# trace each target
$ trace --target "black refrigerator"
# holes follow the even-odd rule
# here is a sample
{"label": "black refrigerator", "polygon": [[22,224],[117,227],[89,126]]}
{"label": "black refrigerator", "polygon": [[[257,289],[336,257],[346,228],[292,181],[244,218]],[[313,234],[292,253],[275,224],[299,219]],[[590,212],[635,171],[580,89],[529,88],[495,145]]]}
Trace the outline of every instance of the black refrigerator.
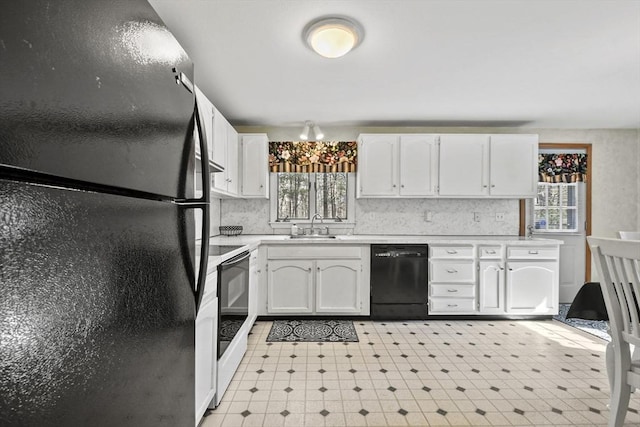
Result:
{"label": "black refrigerator", "polygon": [[[196,313],[206,269],[208,241],[208,180],[203,178],[204,196],[194,200],[194,147],[198,143],[206,160],[206,145],[193,134],[203,135],[192,91],[193,64],[146,0],[22,0],[5,3],[0,18],[0,239],[0,426],[194,426],[194,329]],[[202,249],[196,266],[194,212],[203,211]],[[205,159],[202,176],[209,177]]]}

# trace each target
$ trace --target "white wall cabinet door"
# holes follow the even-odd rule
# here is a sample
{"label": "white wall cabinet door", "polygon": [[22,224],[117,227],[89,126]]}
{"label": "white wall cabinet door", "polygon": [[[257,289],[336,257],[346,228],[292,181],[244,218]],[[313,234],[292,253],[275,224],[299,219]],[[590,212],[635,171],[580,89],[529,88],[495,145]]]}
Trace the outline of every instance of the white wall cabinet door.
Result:
{"label": "white wall cabinet door", "polygon": [[238,195],[239,187],[238,158],[239,153],[238,132],[227,122],[228,126],[227,131],[227,164],[225,170],[227,185],[227,192],[231,195]]}
{"label": "white wall cabinet door", "polygon": [[538,175],[538,135],[491,135],[490,150],[490,195],[495,196],[509,196],[532,197],[536,195]]}
{"label": "white wall cabinet door", "polygon": [[[214,109],[213,105],[197,86],[195,86],[195,94],[202,125],[207,143],[207,147],[209,158],[210,160],[212,158],[214,125],[213,121]],[[197,143],[195,149],[196,155],[200,155],[200,147]]]}
{"label": "white wall cabinet door", "polygon": [[558,266],[557,261],[508,261],[506,265],[506,287],[507,313],[514,314],[557,314],[558,306],[557,298]]}
{"label": "white wall cabinet door", "polygon": [[379,135],[362,135],[359,142],[358,153],[358,170],[357,174],[358,180],[358,197],[390,197],[398,195],[397,176],[398,152],[398,136],[391,134],[383,134]]}
{"label": "white wall cabinet door", "polygon": [[195,413],[196,416],[195,423],[196,427],[216,393],[217,337],[218,298],[212,298],[202,304],[196,319],[195,328]]}
{"label": "white wall cabinet door", "polygon": [[438,162],[437,149],[437,135],[425,134],[418,134],[414,135],[400,135],[400,161],[399,165],[400,181],[400,187],[399,192],[400,196],[432,196],[436,194],[437,190],[437,166]]}
{"label": "white wall cabinet door", "polygon": [[267,304],[269,313],[309,313],[313,312],[313,261],[305,260],[270,260],[268,263],[268,289]]}
{"label": "white wall cabinet door", "polygon": [[242,169],[241,195],[246,198],[269,198],[268,161],[268,138],[266,134],[241,134],[239,138],[241,146],[241,171]]}
{"label": "white wall cabinet door", "polygon": [[361,285],[361,276],[362,262],[355,260],[317,260],[316,265],[316,305],[315,309],[316,313],[334,313],[347,314],[351,313],[355,314],[361,312],[361,297],[360,293]]}
{"label": "white wall cabinet door", "polygon": [[483,314],[505,314],[505,273],[502,261],[479,261],[479,312]]}
{"label": "white wall cabinet door", "polygon": [[211,160],[222,167],[226,167],[227,155],[226,147],[227,145],[227,128],[228,122],[220,112],[213,106],[213,130],[212,153],[210,156]]}
{"label": "white wall cabinet door", "polygon": [[489,194],[489,136],[480,134],[442,134],[440,138],[439,165],[439,196],[484,196]]}

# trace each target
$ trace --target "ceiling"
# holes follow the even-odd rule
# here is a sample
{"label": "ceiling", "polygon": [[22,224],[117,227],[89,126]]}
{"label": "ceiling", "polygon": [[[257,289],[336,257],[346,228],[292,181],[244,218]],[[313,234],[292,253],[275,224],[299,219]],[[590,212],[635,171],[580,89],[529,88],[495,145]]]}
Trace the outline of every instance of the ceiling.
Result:
{"label": "ceiling", "polygon": [[[640,0],[559,0],[551,1],[513,0],[149,0],[194,62],[196,83],[233,125],[278,126],[301,126],[306,119],[328,126],[495,126],[549,128],[640,128]],[[307,48],[302,39],[302,29],[312,19],[328,14],[348,15],[363,24],[365,35],[361,45],[343,58],[324,59]]]}

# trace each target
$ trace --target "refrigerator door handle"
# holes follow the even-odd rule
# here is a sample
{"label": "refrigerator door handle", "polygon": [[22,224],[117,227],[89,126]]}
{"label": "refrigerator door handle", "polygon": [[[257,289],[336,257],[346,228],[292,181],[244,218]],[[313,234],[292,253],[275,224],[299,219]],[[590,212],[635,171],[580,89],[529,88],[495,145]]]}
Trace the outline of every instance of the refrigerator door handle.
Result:
{"label": "refrigerator door handle", "polygon": [[196,310],[196,315],[199,310],[204,290],[208,265],[208,259],[210,238],[209,234],[210,222],[210,175],[206,137],[201,121],[197,101],[194,108],[194,124],[197,128],[201,153],[200,159],[202,170],[201,178],[202,180],[202,196],[198,198],[179,200],[173,201],[177,205],[186,208],[202,209],[203,212],[200,257],[200,264],[198,268],[198,275],[197,282],[192,290],[194,295]]}

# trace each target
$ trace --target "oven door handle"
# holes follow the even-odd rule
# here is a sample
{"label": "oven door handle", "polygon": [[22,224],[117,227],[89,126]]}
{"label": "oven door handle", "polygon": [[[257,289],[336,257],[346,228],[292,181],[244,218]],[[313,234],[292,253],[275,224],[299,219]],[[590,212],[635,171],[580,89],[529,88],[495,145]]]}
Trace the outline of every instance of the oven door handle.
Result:
{"label": "oven door handle", "polygon": [[232,266],[250,257],[250,252],[245,252],[247,253],[242,253],[221,263],[220,265],[221,267],[225,267]]}

